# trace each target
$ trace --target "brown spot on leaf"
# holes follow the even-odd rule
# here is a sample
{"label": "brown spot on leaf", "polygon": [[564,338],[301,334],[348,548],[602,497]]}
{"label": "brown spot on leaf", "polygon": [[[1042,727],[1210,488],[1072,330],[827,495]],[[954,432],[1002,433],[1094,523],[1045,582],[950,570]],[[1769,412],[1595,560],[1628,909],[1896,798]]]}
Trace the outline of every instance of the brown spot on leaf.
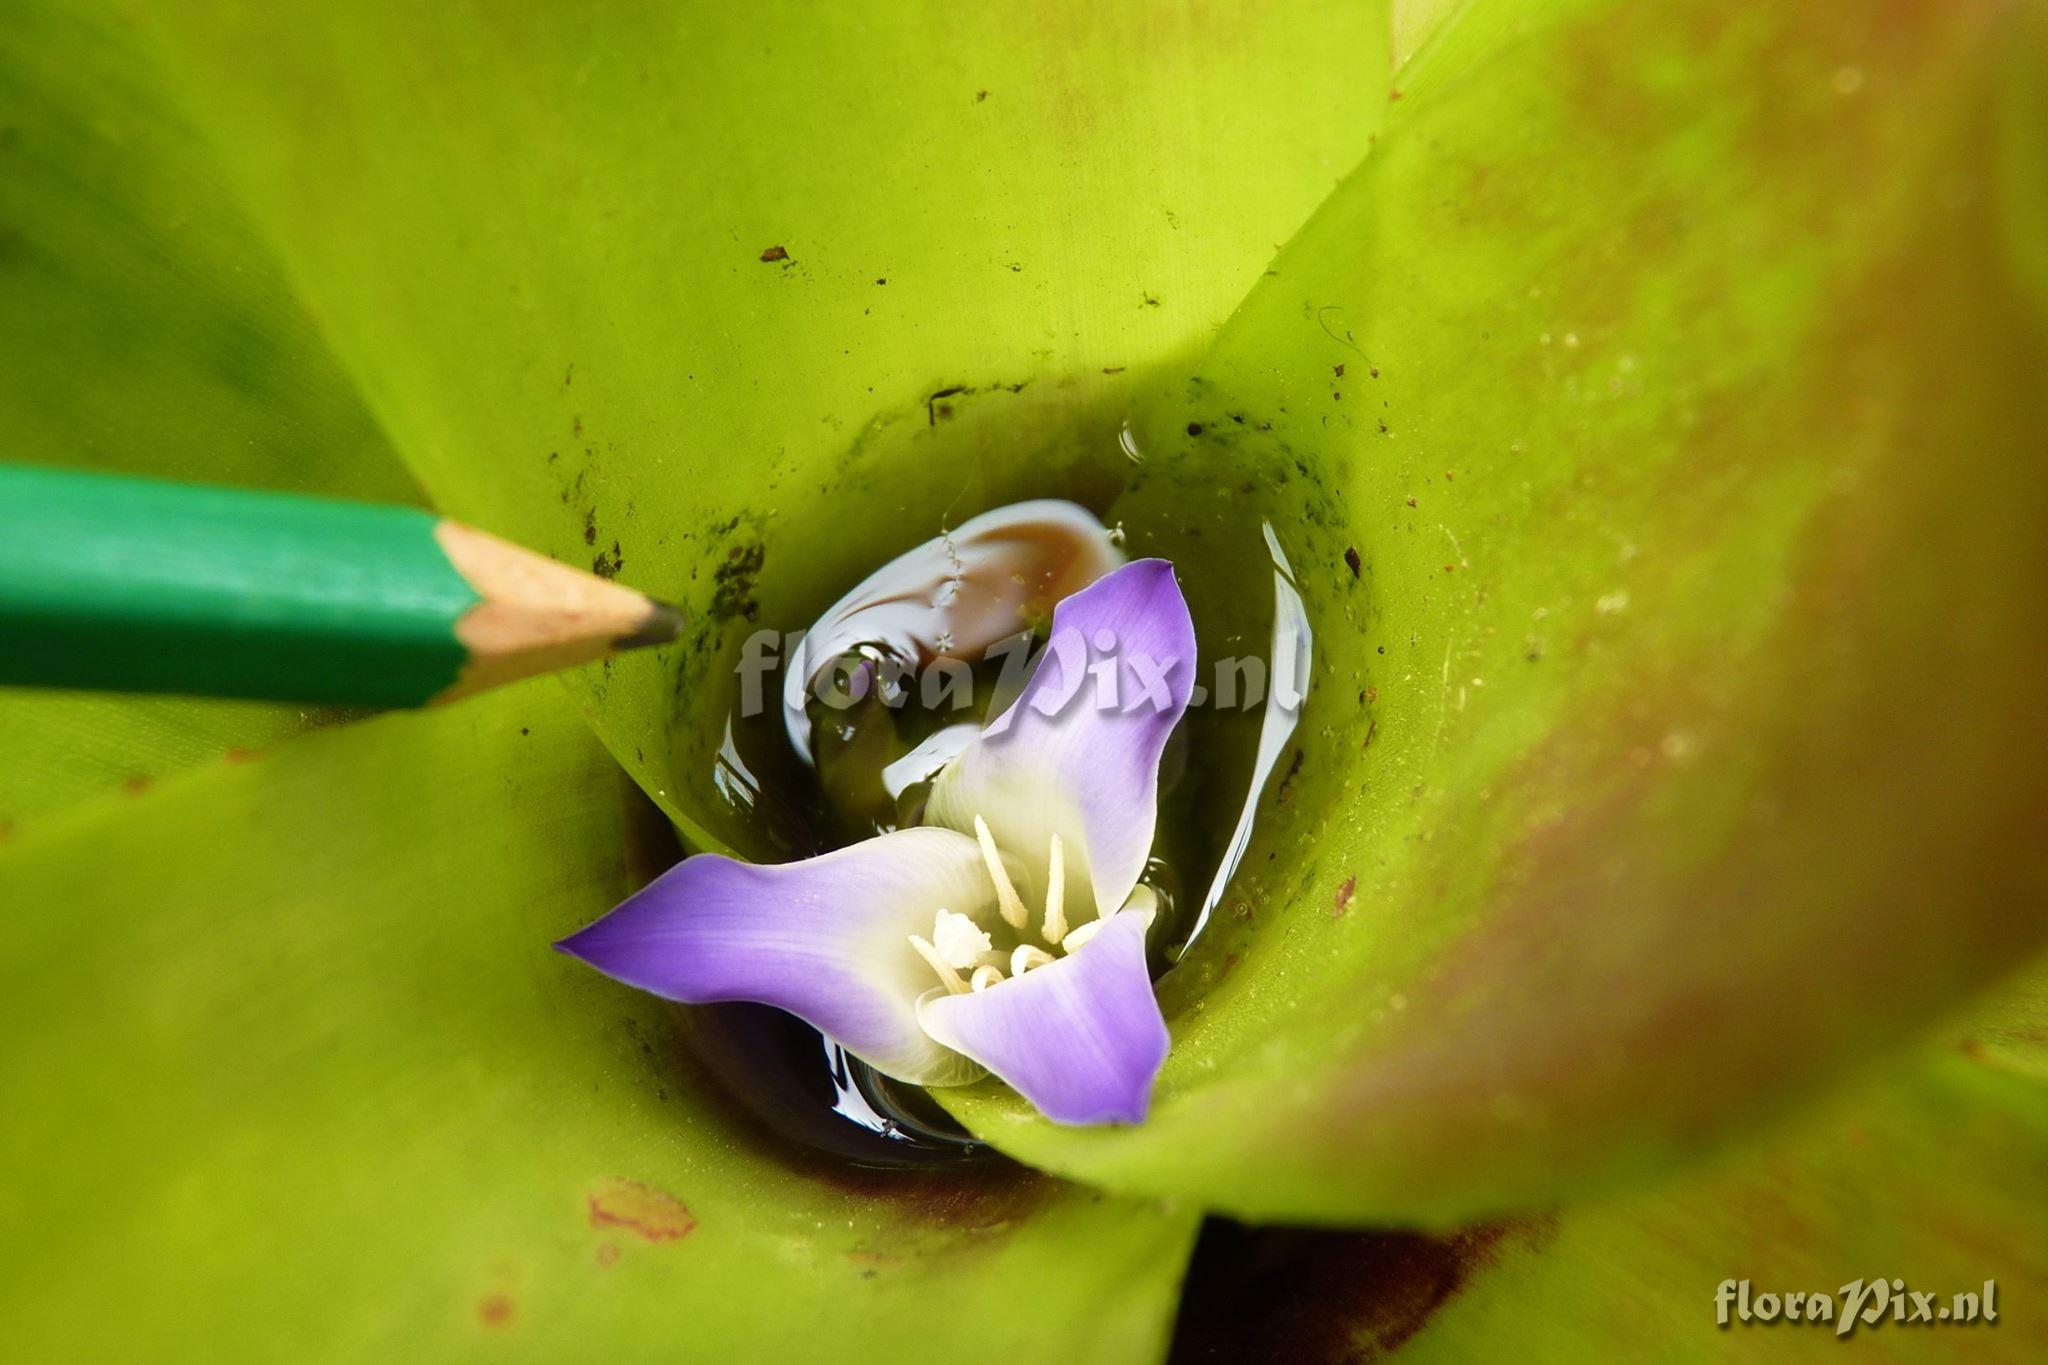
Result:
{"label": "brown spot on leaf", "polygon": [[1362,571],[1362,560],[1355,547],[1347,547],[1344,553],[1344,559],[1354,578],[1360,578]]}
{"label": "brown spot on leaf", "polygon": [[1351,875],[1345,880],[1337,891],[1331,913],[1333,918],[1341,917],[1345,912],[1354,895],[1356,887],[1356,875]]}
{"label": "brown spot on leaf", "polygon": [[789,254],[783,245],[774,245],[760,252],[759,260],[764,263],[782,262],[789,259]]}
{"label": "brown spot on leaf", "polygon": [[152,784],[152,779],[145,775],[138,774],[127,777],[123,783],[123,790],[127,795],[136,796],[145,793]]}
{"label": "brown spot on leaf", "polygon": [[1297,747],[1279,785],[1276,796],[1276,802],[1284,806],[1290,804],[1293,798],[1295,783],[1304,761],[1305,751]]}
{"label": "brown spot on leaf", "polygon": [[650,1242],[676,1241],[686,1236],[696,1227],[696,1220],[685,1205],[672,1195],[641,1182],[620,1178],[612,1178],[603,1182],[587,1195],[588,1218],[592,1227],[625,1229]]}
{"label": "brown spot on leaf", "polygon": [[953,385],[934,392],[927,397],[926,402],[928,421],[928,426],[935,426],[940,416],[951,416],[951,406],[939,401],[970,391],[966,385]]}
{"label": "brown spot on leaf", "polygon": [[479,1300],[476,1307],[477,1318],[486,1328],[499,1328],[509,1324],[514,1315],[515,1307],[510,1297],[502,1293],[492,1293]]}
{"label": "brown spot on leaf", "polygon": [[596,1263],[601,1267],[610,1267],[618,1261],[620,1254],[620,1248],[618,1244],[609,1240],[600,1244],[595,1253]]}

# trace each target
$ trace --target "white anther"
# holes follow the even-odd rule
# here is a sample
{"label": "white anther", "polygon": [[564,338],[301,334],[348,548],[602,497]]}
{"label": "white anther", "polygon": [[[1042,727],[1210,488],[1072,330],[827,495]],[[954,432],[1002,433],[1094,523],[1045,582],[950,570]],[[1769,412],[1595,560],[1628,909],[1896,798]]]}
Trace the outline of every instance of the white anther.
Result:
{"label": "white anther", "polygon": [[910,944],[937,974],[949,993],[955,994],[966,993],[969,989],[968,985],[930,942],[921,936],[913,934],[908,936]]}
{"label": "white anther", "polygon": [[991,965],[983,965],[975,968],[970,981],[971,991],[978,992],[985,990],[991,986],[1000,983],[1005,979],[1000,969]]}
{"label": "white anther", "polygon": [[1055,833],[1051,837],[1043,937],[1049,944],[1058,945],[1068,931],[1064,910],[1064,886],[1065,876],[1063,846],[1060,837]]}
{"label": "white anther", "polygon": [[1010,959],[1011,974],[1013,978],[1022,976],[1027,970],[1052,963],[1055,959],[1052,955],[1033,945],[1025,944],[1015,948]]}
{"label": "white anther", "polygon": [[990,937],[967,916],[942,908],[937,911],[931,941],[942,959],[954,968],[964,970],[974,967],[993,949]]}
{"label": "white anther", "polygon": [[984,819],[977,814],[974,820],[975,833],[986,865],[997,892],[999,910],[1005,922],[1015,929],[1023,929],[1028,921],[1028,912],[1008,876],[999,851]]}
{"label": "white anther", "polygon": [[1081,925],[1066,934],[1062,945],[1064,952],[1071,954],[1077,951],[1095,937],[1106,923],[1106,919],[1099,918]]}

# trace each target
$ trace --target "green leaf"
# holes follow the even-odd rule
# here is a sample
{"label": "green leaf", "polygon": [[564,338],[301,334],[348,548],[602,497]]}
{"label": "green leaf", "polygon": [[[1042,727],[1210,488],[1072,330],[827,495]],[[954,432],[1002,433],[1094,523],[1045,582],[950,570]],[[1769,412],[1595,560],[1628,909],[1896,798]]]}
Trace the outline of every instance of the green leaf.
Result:
{"label": "green leaf", "polygon": [[[1232,904],[1162,989],[1176,1038],[1149,1123],[1129,1132],[1055,1130],[994,1086],[956,1098],[956,1112],[1023,1160],[1118,1189],[1172,1193],[1256,1217],[1446,1221],[1553,1199],[1691,1154],[1910,1031],[2041,941],[2044,866],[2032,851],[2048,791],[2048,739],[2033,682],[2048,673],[2048,471],[2047,347],[2036,281],[2047,177],[2025,158],[2044,122],[2041,7],[1922,6],[1871,18],[1856,4],[1781,8],[1583,3],[1489,27],[1471,10],[1422,56],[1442,77],[1402,102],[1370,158],[1285,252],[1185,388],[1141,425],[1152,480],[1117,509],[1135,525],[1228,479],[1281,529],[1317,627],[1317,684],[1298,733],[1299,767],[1278,786]],[[1201,569],[1202,522],[1148,545]]]}
{"label": "green leaf", "polygon": [[216,760],[237,761],[339,716],[338,712],[256,703],[10,689],[0,693],[0,836],[10,837],[36,821],[86,801],[139,792],[164,776]]}
{"label": "green leaf", "polygon": [[[1395,71],[1399,73],[1431,39],[1437,32],[1457,19],[1468,4],[1468,0],[1390,0],[1390,54]],[[1482,10],[1490,9],[1499,12],[1500,6],[1481,6]]]}
{"label": "green leaf", "polygon": [[[0,459],[389,500],[417,501],[420,495],[282,280],[278,267],[221,187],[219,175],[198,137],[167,101],[154,65],[138,54],[126,29],[89,8],[30,0],[11,5],[0,39],[0,375]],[[332,714],[249,704],[16,692],[0,694],[0,829],[241,748],[265,747]]]}
{"label": "green leaf", "polygon": [[[1417,1363],[1514,1357],[1571,1363],[1602,1360],[1717,1361],[1750,1354],[1777,1359],[1841,1360],[1843,1352],[1888,1359],[2037,1360],[2048,1348],[2048,1316],[2029,1295],[2048,1272],[2040,1226],[2048,1212],[2048,1050],[2043,1047],[2042,973],[2035,972],[2030,991],[2005,995],[1957,1041],[1904,1055],[1791,1128],[1749,1141],[1708,1168],[1642,1192],[1436,1238],[1407,1234],[1243,1232],[1230,1262],[1202,1262],[1176,1342],[1222,1355],[1247,1347],[1310,1359],[1312,1344]],[[1847,1346],[1838,1337],[1842,1286],[1884,1279],[1936,1298],[1929,1311],[1954,1311],[1954,1297],[1996,1281],[1997,1322],[1962,1326],[1917,1322],[1858,1322]],[[1828,1319],[1744,1323],[1732,1303],[1728,1328],[1716,1329],[1715,1293],[1723,1280],[1748,1280],[1752,1312],[1765,1292],[1781,1313],[1786,1293],[1836,1295]],[[1289,1276],[1321,1309],[1310,1318],[1257,1291]]]}
{"label": "green leaf", "polygon": [[384,500],[417,501],[419,494],[249,223],[225,190],[212,156],[166,94],[158,67],[138,50],[129,29],[96,7],[51,0],[12,4],[0,47],[0,360],[0,455],[10,460]]}
{"label": "green leaf", "polygon": [[[1663,1193],[1572,1209],[1554,1224],[1502,1238],[1494,1257],[1403,1351],[1402,1359],[1464,1361],[1510,1342],[1529,1344],[1528,1322],[1538,1314],[1547,1327],[1530,1360],[1572,1362],[1610,1358],[1725,1359],[1729,1343],[1715,1328],[1714,1294],[1722,1279],[1751,1280],[1751,1294],[1835,1294],[1851,1282],[1893,1278],[1949,1307],[1954,1295],[1997,1283],[1998,1324],[1857,1326],[1862,1346],[1896,1359],[2029,1360],[2048,1350],[2048,1319],[2024,1296],[2048,1271],[2039,1233],[2048,1209],[2048,1098],[2039,1089],[1957,1059],[1868,1092],[1857,1104],[1832,1107],[1799,1136]],[[1830,1326],[1779,1323],[1731,1322],[1729,1332],[1769,1348],[1774,1359],[1833,1359],[1844,1349]],[[1625,1315],[1632,1350],[1614,1350],[1616,1326]]]}
{"label": "green leaf", "polygon": [[0,1191],[0,1319],[24,1358],[195,1360],[454,1358],[485,1352],[523,1359],[1148,1359],[1159,1352],[1194,1217],[1093,1194],[1015,1169],[894,1174],[811,1168],[729,1113],[682,1043],[678,1008],[615,985],[549,950],[551,940],[607,908],[645,877],[666,833],[552,683],[536,683],[433,713],[388,717],[312,737],[252,762],[185,775],[130,803],[57,820],[0,855],[1,1164],[21,1175]]}
{"label": "green leaf", "polygon": [[1059,3],[993,11],[944,3],[605,6],[601,13],[356,2],[305,15],[241,2],[148,8],[183,74],[180,85],[413,470],[443,510],[687,604],[697,624],[685,649],[623,660],[579,680],[607,744],[701,845],[747,840],[708,782],[733,658],[753,622],[784,627],[943,522],[1022,495],[1099,495],[1120,419],[1141,373],[1204,344],[1273,253],[1363,152],[1385,109],[1386,15],[1370,6]]}

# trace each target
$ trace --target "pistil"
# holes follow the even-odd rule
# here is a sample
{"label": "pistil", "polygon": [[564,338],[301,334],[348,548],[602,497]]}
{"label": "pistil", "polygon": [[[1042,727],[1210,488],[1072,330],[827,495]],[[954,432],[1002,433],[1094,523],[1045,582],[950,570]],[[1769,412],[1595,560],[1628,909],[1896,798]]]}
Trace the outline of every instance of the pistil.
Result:
{"label": "pistil", "polygon": [[936,914],[931,942],[942,958],[955,969],[965,970],[974,967],[993,951],[992,939],[969,916],[941,908]]}

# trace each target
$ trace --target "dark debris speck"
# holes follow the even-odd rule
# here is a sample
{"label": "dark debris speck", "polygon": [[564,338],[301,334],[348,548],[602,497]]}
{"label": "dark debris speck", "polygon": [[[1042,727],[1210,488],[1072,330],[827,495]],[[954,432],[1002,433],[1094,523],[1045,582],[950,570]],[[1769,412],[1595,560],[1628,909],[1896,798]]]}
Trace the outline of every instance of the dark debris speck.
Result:
{"label": "dark debris speck", "polygon": [[716,585],[709,612],[714,620],[723,621],[739,616],[752,621],[758,615],[758,605],[752,595],[754,581],[764,563],[765,551],[761,544],[734,545],[728,549],[725,561],[716,568],[714,575]]}

